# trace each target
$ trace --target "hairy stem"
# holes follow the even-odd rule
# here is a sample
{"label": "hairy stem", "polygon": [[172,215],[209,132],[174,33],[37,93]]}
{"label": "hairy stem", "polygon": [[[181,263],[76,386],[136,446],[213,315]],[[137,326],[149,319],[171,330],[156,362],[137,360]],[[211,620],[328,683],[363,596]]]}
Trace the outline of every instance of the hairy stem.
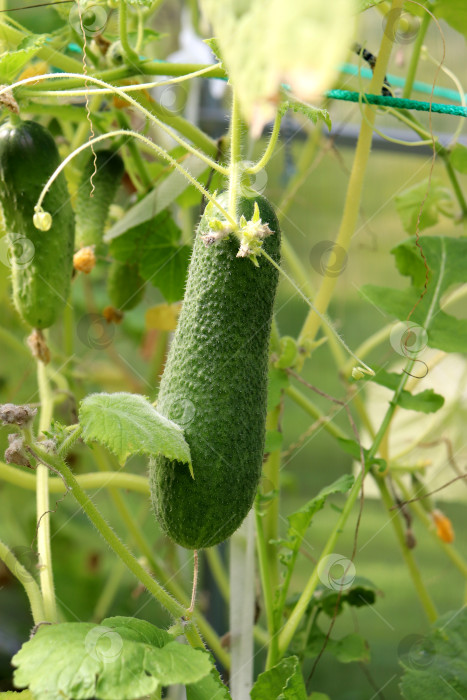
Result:
{"label": "hairy stem", "polygon": [[[49,491],[48,487],[49,471],[43,464],[37,464],[36,475],[36,509],[39,525],[37,531],[37,542],[39,562],[40,582],[44,606],[45,622],[57,622],[57,612],[54,588],[50,534]],[[39,392],[41,406],[39,426],[39,433],[49,429],[52,417],[53,405],[53,399],[47,374],[46,365],[38,360],[37,369]]]}
{"label": "hairy stem", "polygon": [[0,540],[0,559],[8,569],[17,579],[23,587],[28,597],[34,622],[35,625],[47,621],[43,603],[43,599],[38,585],[31,575],[17,559],[8,547]]}
{"label": "hairy stem", "polygon": [[[375,121],[376,113],[368,104],[364,109],[365,118],[362,123],[347,191],[343,214],[336,242],[339,249],[348,250],[352,236],[354,233],[359,213],[365,174],[371,147],[373,126]],[[378,57],[369,89],[370,92],[378,94],[383,83],[392,48],[392,41],[388,33],[383,33]],[[317,310],[322,314],[326,312],[335,288],[338,277],[325,276],[317,293],[314,304]],[[298,339],[300,344],[313,341],[321,323],[321,318],[310,309]],[[392,10],[401,10],[405,0],[392,0]]]}

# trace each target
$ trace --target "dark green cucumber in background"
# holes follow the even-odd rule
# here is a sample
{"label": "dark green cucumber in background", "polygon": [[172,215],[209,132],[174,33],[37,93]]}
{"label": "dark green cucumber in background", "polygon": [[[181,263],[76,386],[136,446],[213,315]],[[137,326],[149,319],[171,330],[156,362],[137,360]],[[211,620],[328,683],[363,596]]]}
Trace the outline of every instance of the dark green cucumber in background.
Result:
{"label": "dark green cucumber in background", "polygon": [[[114,199],[124,173],[124,164],[122,159],[113,149],[103,149],[96,152],[96,171],[93,175],[95,169],[94,158],[92,154],[84,168],[77,195],[76,206],[76,245],[77,249],[87,246],[94,245],[98,247],[102,242],[105,224],[108,216],[110,206]],[[94,188],[93,196],[91,198],[91,175]]]}
{"label": "dark green cucumber in background", "polygon": [[[259,269],[247,258],[238,258],[239,240],[233,235],[207,247],[200,236],[210,232],[205,213],[197,230],[182,310],[162,378],[156,410],[183,426],[191,452],[194,475],[194,481],[186,465],[160,456],[150,463],[150,487],[155,513],[164,531],[176,542],[184,547],[196,549],[213,546],[229,537],[239,526],[252,506],[262,470],[265,432],[269,339],[278,272],[265,258],[259,257]],[[274,232],[264,240],[264,250],[278,263],[280,258],[280,230],[273,208],[263,196],[252,199],[240,199],[238,212],[251,220],[256,198],[262,220]],[[226,207],[226,195],[219,197]]]}
{"label": "dark green cucumber in background", "polygon": [[114,307],[123,311],[129,311],[137,306],[144,296],[145,282],[141,277],[138,270],[138,266],[133,264],[114,261],[110,266],[107,279],[107,292]]}
{"label": "dark green cucumber in background", "polygon": [[13,300],[20,315],[26,323],[37,329],[48,328],[56,321],[66,304],[69,292],[72,272],[74,240],[74,216],[65,177],[62,172],[53,183],[43,202],[43,208],[52,215],[52,227],[47,231],[37,230],[33,223],[34,209],[43,186],[61,162],[53,136],[41,124],[31,121],[17,121],[13,123],[6,123],[0,129],[0,201],[3,210],[7,232],[12,244],[11,266],[12,270]]}

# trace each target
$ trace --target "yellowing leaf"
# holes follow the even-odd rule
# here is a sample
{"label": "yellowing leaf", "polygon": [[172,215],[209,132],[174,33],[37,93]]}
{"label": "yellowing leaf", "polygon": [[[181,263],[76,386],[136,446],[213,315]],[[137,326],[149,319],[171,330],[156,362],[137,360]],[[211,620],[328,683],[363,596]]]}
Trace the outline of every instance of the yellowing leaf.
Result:
{"label": "yellowing leaf", "polygon": [[149,330],[171,331],[176,329],[179,314],[181,309],[181,304],[160,304],[150,308],[146,311],[145,320],[146,329]]}

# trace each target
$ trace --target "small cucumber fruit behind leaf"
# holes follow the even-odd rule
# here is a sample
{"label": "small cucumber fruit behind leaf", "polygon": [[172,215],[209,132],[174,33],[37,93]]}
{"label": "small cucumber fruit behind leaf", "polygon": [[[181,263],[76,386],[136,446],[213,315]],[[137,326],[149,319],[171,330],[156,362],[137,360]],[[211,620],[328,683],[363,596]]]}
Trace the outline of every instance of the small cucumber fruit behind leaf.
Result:
{"label": "small cucumber fruit behind leaf", "polygon": [[129,311],[138,305],[144,295],[145,281],[140,277],[137,265],[115,261],[111,265],[109,269],[107,281],[107,290],[110,300],[115,307],[123,311]]}
{"label": "small cucumber fruit behind leaf", "polygon": [[7,231],[13,250],[11,260],[14,304],[23,320],[36,329],[48,328],[55,322],[66,304],[71,282],[74,239],[74,216],[65,177],[62,172],[53,183],[43,202],[43,209],[52,215],[52,224],[48,231],[38,230],[33,223],[34,209],[43,186],[61,162],[53,136],[41,124],[31,121],[4,124],[0,129],[0,201],[3,209]]}
{"label": "small cucumber fruit behind leaf", "polygon": [[[269,341],[273,307],[279,272],[265,258],[259,257],[259,268],[246,258],[237,257],[239,242],[234,234],[211,245],[205,245],[202,236],[210,233],[206,212],[200,222],[195,239],[182,310],[161,381],[156,410],[183,426],[191,451],[194,480],[185,464],[160,456],[150,462],[150,486],[155,513],[164,531],[179,545],[195,549],[210,547],[226,539],[238,528],[252,506],[262,470],[265,431]],[[256,196],[262,222],[267,223],[273,233],[264,240],[264,250],[278,263],[280,258],[280,230],[273,208],[263,196]],[[239,214],[251,221],[254,209],[254,199],[240,199]],[[225,208],[228,199],[224,193],[220,198]]]}
{"label": "small cucumber fruit behind leaf", "polygon": [[[124,173],[124,163],[118,153],[110,149],[103,149],[96,152],[96,171],[93,176],[95,168],[93,154],[89,159],[84,168],[78,191],[76,203],[76,245],[78,249],[94,245],[98,248],[102,242],[105,224],[108,216],[109,208],[112,203]],[[91,175],[94,188],[93,196],[91,197]]]}

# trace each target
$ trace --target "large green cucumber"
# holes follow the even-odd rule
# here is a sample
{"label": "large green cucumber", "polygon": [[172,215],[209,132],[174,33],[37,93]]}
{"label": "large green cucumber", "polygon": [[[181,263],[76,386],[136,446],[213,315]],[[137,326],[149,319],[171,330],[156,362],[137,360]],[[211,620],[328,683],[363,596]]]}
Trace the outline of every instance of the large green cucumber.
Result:
{"label": "large green cucumber", "polygon": [[96,152],[96,166],[93,154],[89,159],[84,167],[78,190],[76,205],[76,245],[78,249],[93,245],[98,246],[102,243],[103,233],[109,210],[121,181],[124,171],[124,164],[122,158],[112,149],[103,149]]}
{"label": "large green cucumber", "polygon": [[[206,247],[201,235],[210,233],[205,213],[197,230],[182,310],[162,378],[157,403],[158,411],[182,425],[191,451],[194,474],[194,481],[186,465],[160,456],[150,463],[150,487],[156,516],[165,532],[180,545],[194,549],[210,547],[229,537],[239,526],[251,508],[261,474],[265,432],[269,340],[274,299],[278,280],[278,270],[260,255],[258,269],[249,259],[237,257],[239,243],[234,235]],[[274,233],[264,240],[264,250],[278,263],[280,258],[280,230],[274,211],[264,196],[256,196],[261,218]],[[239,212],[249,221],[254,211],[254,199],[240,199]],[[226,207],[225,195],[220,196]]]}
{"label": "large green cucumber", "polygon": [[31,326],[38,329],[48,328],[56,321],[67,301],[71,282],[74,240],[74,216],[65,177],[62,172],[53,183],[43,202],[43,208],[52,215],[52,227],[46,231],[37,230],[33,223],[34,208],[44,184],[61,162],[54,139],[49,131],[40,124],[32,121],[23,121],[15,123],[6,123],[0,129],[0,201],[3,209],[7,231],[13,248],[11,260],[14,303],[23,320]]}

